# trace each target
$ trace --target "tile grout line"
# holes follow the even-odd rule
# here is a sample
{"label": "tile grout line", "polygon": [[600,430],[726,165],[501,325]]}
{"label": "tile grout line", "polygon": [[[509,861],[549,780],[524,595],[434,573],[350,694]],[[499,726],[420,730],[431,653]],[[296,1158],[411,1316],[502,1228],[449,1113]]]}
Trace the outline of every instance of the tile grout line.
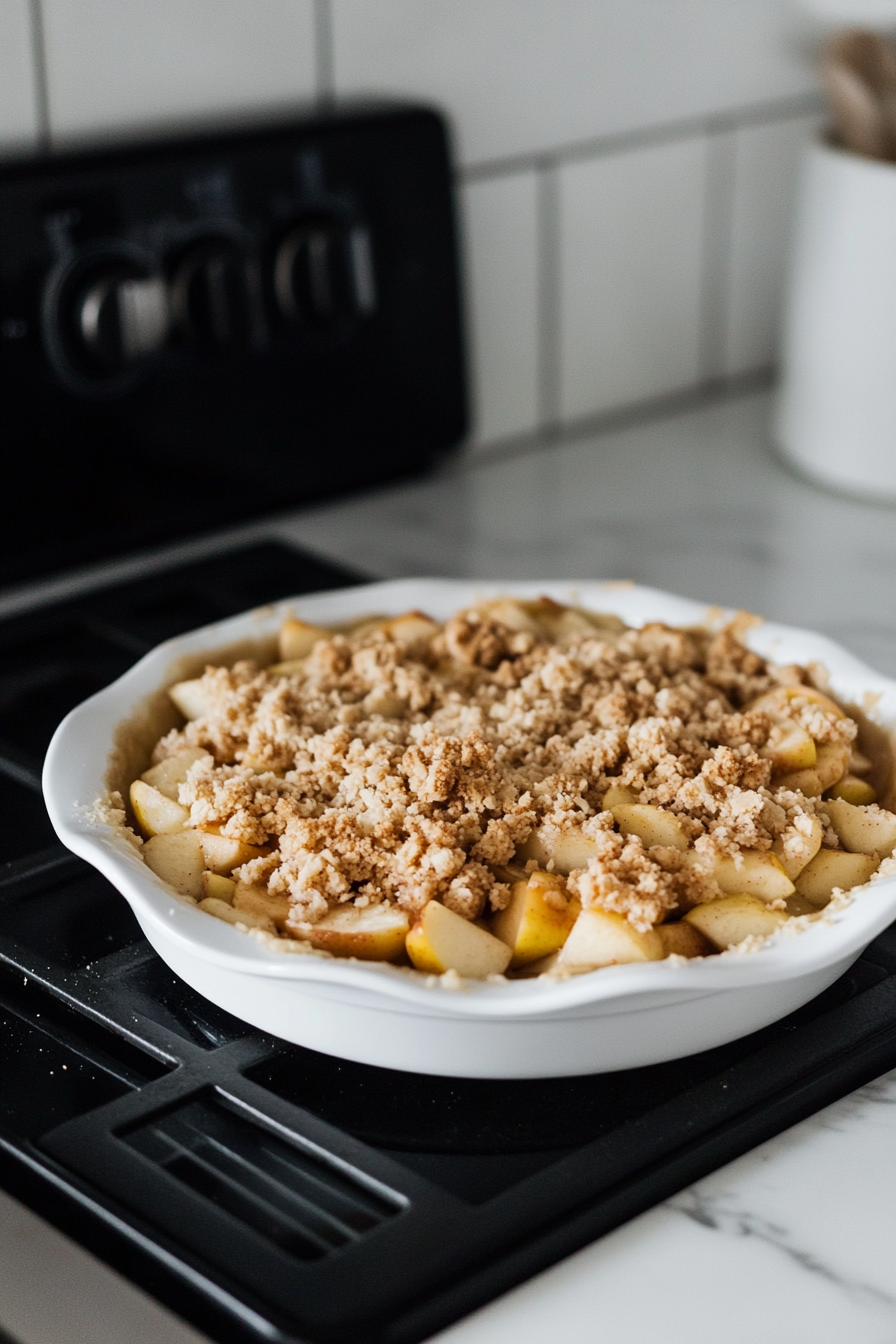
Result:
{"label": "tile grout line", "polygon": [[728,364],[728,344],[730,317],[730,270],[733,240],[735,179],[737,146],[734,131],[726,129],[709,133],[706,138],[706,176],[704,188],[702,262],[700,279],[699,372],[701,382],[710,384],[726,376]]}
{"label": "tile grout line", "polygon": [[558,170],[555,162],[548,158],[539,164],[536,178],[537,262],[536,287],[537,303],[537,357],[538,387],[537,408],[540,433],[549,438],[554,437],[560,430],[560,400],[561,370],[560,365],[561,281],[560,215]]}
{"label": "tile grout line", "polygon": [[549,150],[505,156],[460,168],[457,175],[465,182],[485,180],[527,171],[539,170],[547,160],[558,166],[697,137],[735,131],[743,127],[794,120],[820,111],[823,106],[821,96],[813,93],[788,99],[748,105],[728,112],[712,113],[569,143]]}
{"label": "tile grout line", "polygon": [[316,92],[318,100],[322,102],[332,102],[335,98],[335,68],[333,34],[333,21],[331,0],[314,0],[313,12],[314,42],[315,47],[314,58]]}
{"label": "tile grout line", "polygon": [[49,87],[46,54],[46,45],[41,0],[29,0],[29,23],[30,27],[35,106],[38,144],[42,153],[48,153],[51,147],[51,129]]}

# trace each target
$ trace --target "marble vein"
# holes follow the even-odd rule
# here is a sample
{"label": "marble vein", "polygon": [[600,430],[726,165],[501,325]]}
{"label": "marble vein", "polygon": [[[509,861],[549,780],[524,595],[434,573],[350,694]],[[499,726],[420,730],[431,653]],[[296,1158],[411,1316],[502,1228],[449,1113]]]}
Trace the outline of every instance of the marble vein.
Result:
{"label": "marble vein", "polygon": [[784,1254],[792,1263],[844,1291],[853,1301],[866,1305],[874,1305],[891,1310],[896,1309],[896,1298],[873,1285],[844,1275],[814,1254],[794,1244],[787,1229],[748,1211],[725,1206],[722,1200],[702,1194],[698,1188],[692,1188],[666,1202],[666,1206],[708,1229],[731,1236],[757,1239]]}

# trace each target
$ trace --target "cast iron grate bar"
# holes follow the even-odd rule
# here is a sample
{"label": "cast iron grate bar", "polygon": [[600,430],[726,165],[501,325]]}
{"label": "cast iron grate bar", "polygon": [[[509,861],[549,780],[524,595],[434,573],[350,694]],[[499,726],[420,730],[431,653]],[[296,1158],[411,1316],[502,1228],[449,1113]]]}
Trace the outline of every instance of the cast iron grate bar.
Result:
{"label": "cast iron grate bar", "polygon": [[399,1211],[329,1168],[256,1125],[231,1113],[214,1097],[205,1097],[155,1119],[124,1136],[127,1144],[300,1260],[315,1259],[352,1242]]}

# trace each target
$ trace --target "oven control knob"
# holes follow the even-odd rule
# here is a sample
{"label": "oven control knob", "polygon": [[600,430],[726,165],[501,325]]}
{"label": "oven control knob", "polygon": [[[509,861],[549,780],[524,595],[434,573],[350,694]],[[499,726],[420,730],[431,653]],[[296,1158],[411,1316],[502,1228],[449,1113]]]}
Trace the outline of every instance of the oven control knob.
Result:
{"label": "oven control knob", "polygon": [[175,326],[187,343],[209,353],[233,351],[244,348],[249,340],[251,328],[246,258],[241,248],[229,239],[213,239],[194,245],[179,261],[173,271],[171,283],[171,308]]}
{"label": "oven control knob", "polygon": [[331,331],[375,311],[376,301],[369,235],[364,226],[350,224],[333,216],[319,215],[301,220],[281,242],[274,259],[273,282],[275,299],[281,317],[292,324],[319,331]]}
{"label": "oven control knob", "polygon": [[74,330],[77,341],[90,362],[103,372],[114,373],[124,370],[161,349],[167,339],[169,324],[168,298],[165,283],[160,277],[140,275],[125,266],[99,272],[87,280],[74,301]]}

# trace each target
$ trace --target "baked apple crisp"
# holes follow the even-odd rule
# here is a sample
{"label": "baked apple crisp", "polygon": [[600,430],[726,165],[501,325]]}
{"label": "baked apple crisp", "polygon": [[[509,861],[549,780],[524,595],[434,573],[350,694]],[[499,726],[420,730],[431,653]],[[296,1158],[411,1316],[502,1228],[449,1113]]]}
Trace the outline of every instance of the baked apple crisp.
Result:
{"label": "baked apple crisp", "polygon": [[130,789],[145,862],[174,888],[220,919],[332,954],[410,964],[418,970],[475,977],[574,972],[619,963],[714,954],[821,910],[833,896],[868,881],[896,848],[896,816],[879,805],[877,792],[889,788],[890,762],[873,762],[857,748],[858,723],[800,666],[776,666],[749,650],[742,637],[747,617],[716,633],[652,623],[633,630],[617,618],[555,603],[500,598],[460,611],[442,625],[419,611],[327,629],[291,619],[281,628],[279,664],[216,666],[168,691],[186,721],[157,742],[151,765]]}

